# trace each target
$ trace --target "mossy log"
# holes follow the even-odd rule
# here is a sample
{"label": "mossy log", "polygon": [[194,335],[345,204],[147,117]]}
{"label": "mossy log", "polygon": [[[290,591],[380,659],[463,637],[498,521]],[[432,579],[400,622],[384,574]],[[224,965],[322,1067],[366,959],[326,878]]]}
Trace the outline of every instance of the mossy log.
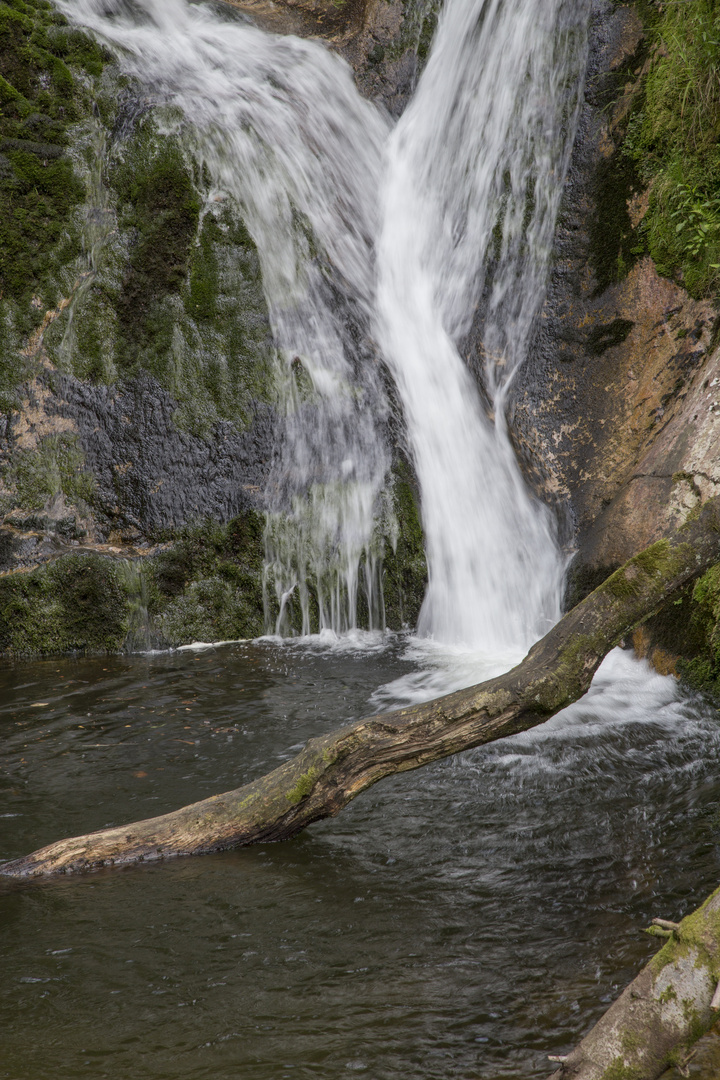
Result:
{"label": "mossy log", "polygon": [[707,502],[700,513],[672,536],[637,554],[569,613],[509,673],[424,704],[370,717],[309,741],[301,753],[272,772],[236,790],[214,796],[162,816],[54,843],[0,867],[2,874],[22,878],[90,870],[183,855],[207,853],[256,843],[289,839],[315,821],[335,815],[355,797],[381,779],[483,744],[530,729],[581,697],[605,655],[676,590],[720,559],[720,497]]}
{"label": "mossy log", "polygon": [[649,931],[667,939],[665,944],[608,1010],[571,1054],[562,1060],[561,1067],[549,1080],[657,1080],[669,1067],[676,1065],[683,1069],[695,1043],[720,1017],[720,892],[719,888],[694,912],[677,924],[660,918],[654,919]]}

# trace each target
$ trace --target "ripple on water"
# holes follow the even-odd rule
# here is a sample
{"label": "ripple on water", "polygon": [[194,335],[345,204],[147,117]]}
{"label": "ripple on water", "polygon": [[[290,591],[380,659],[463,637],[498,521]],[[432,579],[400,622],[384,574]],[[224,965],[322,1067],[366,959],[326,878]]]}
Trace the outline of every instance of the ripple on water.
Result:
{"label": "ripple on water", "polygon": [[[18,1080],[93,1076],[220,1080],[367,1075],[406,1080],[472,1075],[487,1080],[547,1076],[547,1054],[566,1051],[637,970],[655,946],[639,931],[656,914],[677,919],[717,884],[720,732],[717,713],[626,653],[610,655],[585,699],[537,729],[377,785],[338,816],[288,843],[18,889],[7,885],[0,896],[2,1064],[0,1074]],[[401,636],[353,643],[260,641],[195,652],[15,664],[0,671],[1,779],[2,801],[1,857],[16,856],[54,838],[160,812],[244,782],[278,764],[313,735],[403,697],[409,675],[447,689],[480,668],[476,658],[457,655],[424,668],[422,646]]]}

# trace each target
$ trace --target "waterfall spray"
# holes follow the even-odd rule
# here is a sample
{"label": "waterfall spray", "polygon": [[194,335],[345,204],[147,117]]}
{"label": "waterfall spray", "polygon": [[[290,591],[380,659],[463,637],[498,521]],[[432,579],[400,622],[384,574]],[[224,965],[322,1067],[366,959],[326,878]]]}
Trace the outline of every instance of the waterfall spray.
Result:
{"label": "waterfall spray", "polygon": [[257,248],[278,361],[276,384],[282,426],[280,447],[268,486],[267,581],[280,604],[276,630],[286,630],[287,601],[291,595],[300,601],[303,631],[311,627],[311,582],[319,625],[341,632],[355,626],[358,588],[363,585],[371,618],[380,590],[372,537],[390,462],[382,430],[387,408],[368,336],[373,308],[372,244],[377,231],[377,188],[389,121],[356,92],[348,64],[317,43],[273,35],[184,0],[144,0],[131,8],[120,0],[57,0],[67,17],[93,30],[116,51],[121,66],[150,89],[156,102],[180,109],[181,120],[164,119],[172,134],[208,172],[214,184],[208,199],[230,198],[240,211]]}

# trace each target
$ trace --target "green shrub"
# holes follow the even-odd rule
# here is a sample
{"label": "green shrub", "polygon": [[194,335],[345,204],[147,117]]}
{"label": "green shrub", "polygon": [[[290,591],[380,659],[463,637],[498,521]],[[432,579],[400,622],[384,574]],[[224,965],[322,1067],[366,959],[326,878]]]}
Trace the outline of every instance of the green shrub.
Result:
{"label": "green shrub", "polygon": [[695,298],[716,293],[720,282],[720,20],[720,10],[715,0],[667,0],[649,30],[652,45],[651,64],[645,83],[642,106],[630,120],[624,146],[626,156],[633,161],[645,184],[651,185],[650,205],[641,229],[660,273],[678,278]]}

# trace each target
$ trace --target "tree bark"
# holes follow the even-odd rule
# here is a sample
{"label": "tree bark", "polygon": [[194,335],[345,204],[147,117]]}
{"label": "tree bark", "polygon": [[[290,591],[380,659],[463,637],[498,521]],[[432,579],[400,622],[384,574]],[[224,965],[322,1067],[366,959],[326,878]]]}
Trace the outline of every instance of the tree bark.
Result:
{"label": "tree bark", "polygon": [[718,496],[668,539],[662,540],[635,556],[564,617],[513,670],[501,676],[421,705],[370,717],[309,741],[299,755],[270,773],[238,789],[212,797],[158,817],[54,843],[0,867],[2,875],[24,878],[90,870],[183,855],[207,853],[256,843],[288,839],[315,821],[333,816],[369,786],[392,774],[418,768],[443,757],[530,729],[579,698],[586,691],[603,657],[638,624],[657,611],[672,593],[720,559],[720,500]]}
{"label": "tree bark", "polygon": [[649,930],[667,938],[664,947],[656,954],[570,1055],[565,1058],[550,1080],[657,1080],[671,1065],[683,1066],[689,1058],[693,1044],[717,1021],[720,1011],[720,888],[697,910],[677,924],[657,918]]}

